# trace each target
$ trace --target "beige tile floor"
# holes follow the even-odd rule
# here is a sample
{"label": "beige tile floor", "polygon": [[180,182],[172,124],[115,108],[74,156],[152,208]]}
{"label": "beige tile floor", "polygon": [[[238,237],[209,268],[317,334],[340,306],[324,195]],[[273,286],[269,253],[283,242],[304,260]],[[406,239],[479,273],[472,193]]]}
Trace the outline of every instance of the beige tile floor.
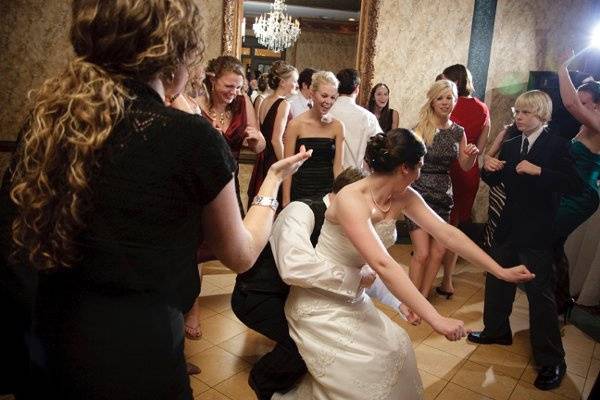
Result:
{"label": "beige tile floor", "polygon": [[[515,342],[510,346],[479,346],[466,341],[450,342],[436,333],[425,323],[415,327],[406,323],[389,307],[379,305],[380,309],[407,331],[415,347],[417,363],[424,385],[426,399],[449,400],[494,399],[501,400],[586,399],[600,368],[600,345],[572,325],[563,327],[563,341],[567,356],[568,372],[560,388],[549,392],[538,391],[533,385],[536,374],[533,366],[529,341],[528,302],[525,294],[518,290],[511,321]],[[190,379],[197,399],[211,399],[251,400],[257,398],[247,384],[248,374],[252,364],[262,355],[269,351],[273,344],[269,339],[247,328],[235,317],[230,307],[230,297],[236,276],[215,261],[204,266],[204,276],[200,298],[203,339],[196,342],[186,341],[186,358],[202,367],[202,373]],[[457,269],[455,280],[456,295],[450,300],[433,295],[431,302],[441,314],[463,320],[470,329],[479,329],[483,327],[482,317],[484,276],[482,272],[462,262]],[[400,263],[407,265],[410,259],[411,245],[394,245],[390,252]],[[240,172],[243,202],[246,205],[245,190],[251,170],[250,165],[240,165]]]}
{"label": "beige tile floor", "polygon": [[[528,305],[526,295],[519,290],[511,319],[515,340],[512,346],[479,346],[466,341],[450,342],[436,333],[425,323],[417,327],[410,326],[400,319],[395,311],[383,305],[378,307],[407,331],[414,344],[418,366],[425,388],[425,398],[442,400],[495,399],[499,400],[586,399],[600,368],[600,345],[571,325],[563,327],[563,340],[567,354],[568,371],[561,387],[549,392],[541,392],[534,388],[535,371],[532,364],[528,326]],[[232,313],[229,302],[235,276],[216,262],[205,265],[202,293],[200,297],[203,340],[186,342],[186,358],[202,367],[202,373],[191,378],[196,398],[245,400],[256,399],[246,381],[252,364],[263,354],[269,351],[272,345],[270,340],[244,326]],[[484,275],[469,264],[459,264],[456,276],[456,295],[450,300],[434,296],[430,300],[442,314],[464,320],[469,328],[477,329],[482,327],[483,294]],[[391,251],[393,256],[403,264],[409,260],[411,247],[407,245],[395,245]]]}
{"label": "beige tile floor", "polygon": [[[515,340],[512,346],[479,346],[466,341],[450,342],[436,333],[425,323],[415,327],[403,322],[394,310],[380,304],[380,309],[407,331],[414,345],[419,370],[425,389],[425,399],[448,400],[475,400],[479,399],[516,400],[570,400],[586,399],[600,368],[600,345],[571,325],[562,328],[568,368],[567,374],[560,388],[549,392],[538,391],[533,385],[535,377],[529,342],[528,303],[526,295],[518,291],[511,320]],[[271,349],[273,342],[244,326],[231,311],[230,299],[236,276],[216,261],[204,265],[200,312],[203,336],[199,341],[186,341],[185,352],[187,359],[201,367],[202,373],[190,378],[195,398],[206,400],[252,400],[256,398],[247,384],[249,370],[256,360]],[[482,328],[483,293],[484,276],[482,272],[466,264],[459,264],[455,279],[456,295],[450,300],[435,296],[430,300],[441,314],[463,320],[470,329]],[[411,247],[407,245],[396,245],[390,250],[395,259],[405,265],[409,262]],[[244,189],[250,167],[242,164],[240,180]],[[10,396],[0,396],[0,400],[9,400]]]}

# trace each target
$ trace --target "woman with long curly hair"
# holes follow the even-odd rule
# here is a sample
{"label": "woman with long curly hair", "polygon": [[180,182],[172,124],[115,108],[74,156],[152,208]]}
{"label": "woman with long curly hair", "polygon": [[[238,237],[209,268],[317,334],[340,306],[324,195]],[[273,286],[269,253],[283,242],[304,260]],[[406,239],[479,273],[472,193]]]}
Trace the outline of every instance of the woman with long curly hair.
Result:
{"label": "woman with long curly hair", "polygon": [[192,399],[183,353],[183,319],[181,311],[190,305],[197,293],[196,250],[201,237],[218,259],[238,273],[249,269],[269,238],[279,184],[311,154],[305,151],[273,165],[243,222],[238,209],[233,180],[235,164],[225,140],[207,121],[164,105],[165,99],[179,93],[186,83],[188,66],[201,57],[200,12],[191,0],[73,0],[70,36],[76,56],[60,75],[46,81],[33,99],[32,111],[9,175],[2,190],[0,214],[2,270],[8,265],[17,277],[24,269],[36,271],[37,285],[23,282],[35,288],[32,331],[28,340],[34,377],[29,378],[30,389],[38,391],[37,397],[68,399]]}

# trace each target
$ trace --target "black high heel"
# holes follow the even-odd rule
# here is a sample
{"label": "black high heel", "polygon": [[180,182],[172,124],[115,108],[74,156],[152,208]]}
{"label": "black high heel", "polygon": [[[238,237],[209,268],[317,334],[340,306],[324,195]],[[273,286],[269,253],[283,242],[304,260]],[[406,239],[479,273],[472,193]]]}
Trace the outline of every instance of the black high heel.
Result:
{"label": "black high heel", "polygon": [[571,297],[565,301],[563,319],[564,325],[568,325],[568,321],[571,316],[573,309],[575,305],[575,299]]}
{"label": "black high heel", "polygon": [[439,286],[437,287],[435,287],[435,292],[439,295],[443,297],[446,297],[447,300],[450,300],[454,294],[454,292],[449,292],[444,290]]}

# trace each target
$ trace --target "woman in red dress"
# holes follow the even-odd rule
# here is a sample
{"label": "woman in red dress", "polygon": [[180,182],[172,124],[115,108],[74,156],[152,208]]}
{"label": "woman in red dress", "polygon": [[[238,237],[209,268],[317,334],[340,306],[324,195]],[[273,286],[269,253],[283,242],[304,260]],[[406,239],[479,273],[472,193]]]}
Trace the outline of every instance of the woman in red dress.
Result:
{"label": "woman in red dress", "polygon": [[[257,154],[262,152],[265,147],[265,139],[260,131],[251,101],[246,94],[240,94],[244,83],[244,66],[237,58],[230,56],[221,56],[210,60],[206,69],[206,77],[204,81],[207,91],[207,95],[200,98],[198,102],[203,117],[207,118],[216,129],[220,131],[228,144],[236,161],[239,163],[239,158],[242,147],[246,146],[253,152]],[[244,209],[241,201],[238,168],[235,174],[235,186],[241,213],[244,215]]]}
{"label": "woman in red dress", "polygon": [[[488,107],[478,99],[472,96],[474,91],[471,73],[464,65],[456,64],[446,68],[443,72],[443,77],[456,83],[459,97],[456,105],[450,117],[453,122],[463,127],[469,144],[475,144],[482,155],[487,142],[490,129],[490,120]],[[450,167],[450,176],[452,181],[454,205],[450,217],[450,224],[457,225],[471,220],[471,213],[480,182],[479,169],[477,162],[469,171],[464,171],[455,161]],[[444,276],[441,286],[436,288],[436,292],[441,295],[450,298],[454,292],[452,276],[457,260],[457,255],[451,251],[447,251],[443,261],[444,269]]]}
{"label": "woman in red dress", "polygon": [[[242,64],[237,58],[229,56],[222,56],[210,60],[206,69],[204,81],[205,91],[195,97],[179,96],[188,101],[190,112],[200,114],[211,122],[216,129],[221,132],[228,145],[235,160],[238,164],[241,148],[246,146],[255,153],[261,153],[265,146],[265,140],[258,128],[253,107],[247,95],[239,94],[244,82],[244,68]],[[188,339],[197,340],[201,338],[202,334],[200,326],[197,300],[185,317],[185,332]],[[240,167],[236,167],[234,179],[238,204],[242,218],[245,214],[241,199],[238,175]],[[201,246],[197,255],[197,262],[202,262],[215,259],[214,255]],[[192,80],[191,85],[193,90],[195,81]]]}

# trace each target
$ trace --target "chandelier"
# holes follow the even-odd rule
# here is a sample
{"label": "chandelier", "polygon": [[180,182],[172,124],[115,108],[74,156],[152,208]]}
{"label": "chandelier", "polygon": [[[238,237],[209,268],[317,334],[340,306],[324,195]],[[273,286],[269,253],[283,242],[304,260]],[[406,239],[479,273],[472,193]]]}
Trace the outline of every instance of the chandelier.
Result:
{"label": "chandelier", "polygon": [[293,45],[300,33],[300,27],[297,19],[293,20],[289,15],[284,14],[286,7],[284,0],[274,0],[269,13],[260,15],[255,21],[253,25],[253,30],[258,41],[262,45],[273,51],[279,52]]}

